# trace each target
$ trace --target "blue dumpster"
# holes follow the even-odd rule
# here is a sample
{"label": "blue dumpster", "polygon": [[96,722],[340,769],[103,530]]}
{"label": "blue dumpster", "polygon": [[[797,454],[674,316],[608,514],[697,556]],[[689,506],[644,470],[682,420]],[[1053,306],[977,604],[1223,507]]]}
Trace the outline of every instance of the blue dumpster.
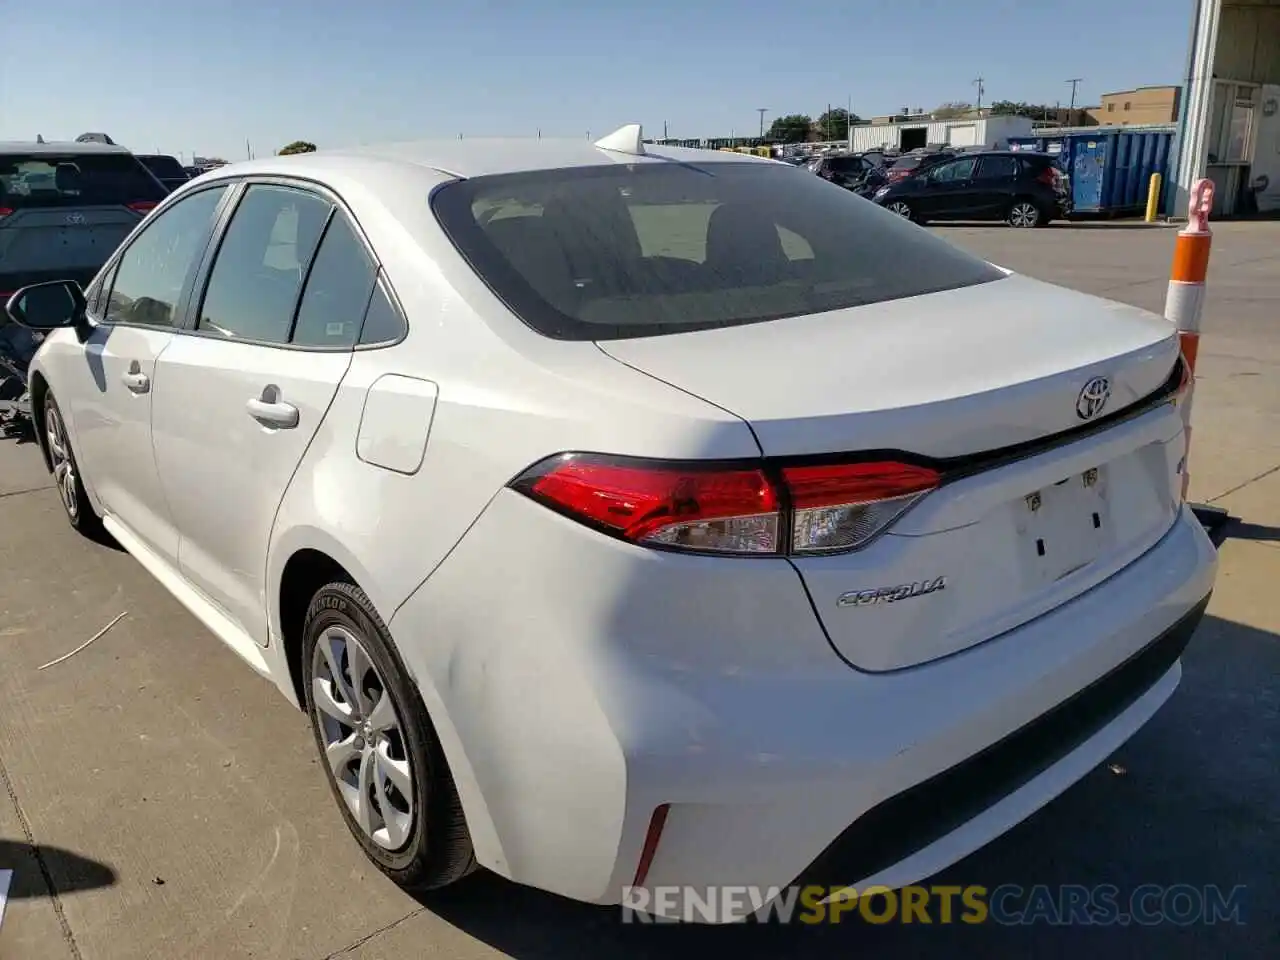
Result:
{"label": "blue dumpster", "polygon": [[[1171,147],[1175,131],[1174,124],[1146,127],[1106,127],[1057,130],[1048,135],[1009,138],[1009,149],[1042,152],[1056,156],[1070,177],[1074,212],[1114,214],[1139,211],[1145,208],[1150,179],[1155,172],[1168,179]],[[1163,212],[1163,192],[1159,212]]]}

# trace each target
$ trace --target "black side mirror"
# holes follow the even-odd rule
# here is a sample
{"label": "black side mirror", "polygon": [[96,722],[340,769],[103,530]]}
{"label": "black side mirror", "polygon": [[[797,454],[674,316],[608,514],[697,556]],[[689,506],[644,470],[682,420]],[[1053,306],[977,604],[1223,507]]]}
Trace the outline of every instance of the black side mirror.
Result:
{"label": "black side mirror", "polygon": [[9,316],[17,323],[30,330],[41,332],[67,327],[78,327],[85,321],[86,301],[79,284],[73,281],[61,280],[34,284],[21,288],[11,296],[6,305]]}

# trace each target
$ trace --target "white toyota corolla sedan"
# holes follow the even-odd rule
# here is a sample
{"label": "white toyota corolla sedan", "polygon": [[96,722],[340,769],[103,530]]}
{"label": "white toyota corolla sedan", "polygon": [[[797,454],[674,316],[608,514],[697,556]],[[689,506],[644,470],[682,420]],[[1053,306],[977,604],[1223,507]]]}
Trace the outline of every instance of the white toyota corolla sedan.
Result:
{"label": "white toyota corolla sedan", "polygon": [[49,333],[30,370],[34,415],[71,524],[86,532],[101,525],[238,655],[308,713],[341,814],[372,861],[401,885],[441,887],[479,867],[585,902],[618,903],[637,888],[915,883],[1025,819],[1098,764],[1152,717],[1180,682],[1180,655],[1214,587],[1215,550],[1183,501],[1185,372],[1173,326],[1158,316],[1008,273],[797,167],[742,156],[644,145],[633,126],[599,141],[455,141],[272,158],[221,168],[177,190],[133,232],[86,291],[61,282],[20,290],[7,305],[16,320]]}

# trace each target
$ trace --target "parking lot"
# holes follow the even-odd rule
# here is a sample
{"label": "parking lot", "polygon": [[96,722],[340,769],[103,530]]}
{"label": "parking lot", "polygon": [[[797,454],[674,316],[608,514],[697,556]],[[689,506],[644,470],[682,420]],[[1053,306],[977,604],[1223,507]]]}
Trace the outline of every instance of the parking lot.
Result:
{"label": "parking lot", "polygon": [[[34,445],[0,441],[0,778],[0,867],[16,871],[0,933],[0,958],[142,958],[518,957],[693,957],[726,950],[738,957],[835,957],[864,951],[899,956],[1273,956],[1280,923],[1280,472],[1280,222],[1217,224],[1195,402],[1195,445],[1191,455],[1192,499],[1217,503],[1239,519],[1221,550],[1218,590],[1186,658],[1183,685],[1161,714],[1114,758],[1044,810],[936,881],[959,885],[1114,884],[1124,892],[1145,884],[1243,887],[1241,924],[1086,927],[844,924],[824,927],[641,927],[621,924],[618,910],[579,905],[480,874],[445,895],[413,900],[367,865],[333,806],[305,719],[210,635],[125,553],[86,542],[69,528]],[[998,226],[936,228],[940,235],[1002,265],[1054,282],[1160,311],[1175,234],[1168,228],[1122,223],[1084,223],[1023,232]],[[85,642],[123,612],[123,619],[82,652],[40,669]]]}

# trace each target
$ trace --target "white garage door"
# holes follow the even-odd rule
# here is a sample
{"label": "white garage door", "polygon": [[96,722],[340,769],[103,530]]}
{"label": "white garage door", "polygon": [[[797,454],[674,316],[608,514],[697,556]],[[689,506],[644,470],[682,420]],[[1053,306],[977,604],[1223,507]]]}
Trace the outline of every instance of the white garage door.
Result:
{"label": "white garage door", "polygon": [[953,125],[948,128],[948,144],[956,147],[977,145],[977,131],[976,124],[966,124],[962,125]]}

